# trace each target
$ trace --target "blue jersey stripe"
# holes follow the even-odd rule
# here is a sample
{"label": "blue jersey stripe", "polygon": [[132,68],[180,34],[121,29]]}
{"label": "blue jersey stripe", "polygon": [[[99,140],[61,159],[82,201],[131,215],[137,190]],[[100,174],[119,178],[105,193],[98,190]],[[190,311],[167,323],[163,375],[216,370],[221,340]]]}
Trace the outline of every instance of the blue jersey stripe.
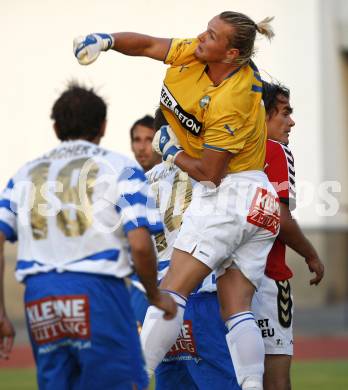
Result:
{"label": "blue jersey stripe", "polygon": [[137,180],[139,180],[143,182],[146,182],[146,178],[144,172],[140,169],[134,167],[130,167],[125,169],[124,169],[120,176],[119,175],[118,181]]}
{"label": "blue jersey stripe", "polygon": [[170,262],[170,260],[165,260],[167,261],[162,261],[158,262],[157,266],[157,270],[160,271],[161,271],[167,267],[169,266]]}
{"label": "blue jersey stripe", "polygon": [[205,148],[214,150],[219,151],[225,151],[227,150],[219,147],[206,144],[203,144],[203,145]]}
{"label": "blue jersey stripe", "polygon": [[262,89],[263,91],[262,87],[258,86],[254,84],[253,84],[251,89],[252,89],[253,92],[258,92],[262,93]]}
{"label": "blue jersey stripe", "polygon": [[5,236],[7,241],[14,242],[17,240],[17,236],[16,232],[12,229],[13,228],[3,221],[0,221],[0,230]]}
{"label": "blue jersey stripe", "polygon": [[79,262],[87,260],[107,260],[116,261],[118,260],[120,251],[116,249],[109,249],[111,250],[107,250],[90,255],[89,255],[84,258],[77,260],[76,259],[73,263]]}
{"label": "blue jersey stripe", "polygon": [[[11,201],[7,199],[3,199],[1,200],[0,201],[0,208],[4,208],[8,210],[14,214],[17,215],[16,211],[11,208]],[[12,205],[14,205],[13,202]]]}
{"label": "blue jersey stripe", "polygon": [[258,81],[262,83],[262,81],[261,77],[259,73],[254,71],[254,76]]}
{"label": "blue jersey stripe", "polygon": [[254,71],[259,73],[259,71],[255,63],[251,60],[249,62],[250,67],[254,70]]}
{"label": "blue jersey stripe", "polygon": [[[70,264],[88,260],[96,260],[94,261],[103,260],[116,261],[118,260],[120,251],[115,249],[110,249],[112,250],[107,250],[90,255],[78,260],[72,261]],[[35,260],[18,260],[17,263],[16,269],[18,270],[22,270],[30,268],[34,266],[35,265],[43,266],[47,266],[49,264],[44,264],[39,262]]]}
{"label": "blue jersey stripe", "polygon": [[18,260],[16,266],[16,270],[24,270],[32,267],[35,265],[43,266],[46,264],[43,264],[37,261],[33,260]]}
{"label": "blue jersey stripe", "polygon": [[13,189],[14,185],[14,181],[11,179],[10,179],[7,184],[7,187],[5,188],[9,189]]}
{"label": "blue jersey stripe", "polygon": [[123,225],[123,229],[126,235],[129,231],[142,227],[143,227],[147,228],[151,234],[155,234],[163,232],[163,226],[162,222],[158,221],[154,224],[150,224],[149,220],[144,217],[140,217],[142,218],[137,218],[136,221],[130,221]]}
{"label": "blue jersey stripe", "polygon": [[[129,194],[123,194],[120,199],[119,203],[119,207],[124,208],[130,205],[131,206],[138,204],[150,207],[150,208],[154,208],[155,206],[154,200],[150,197],[148,197],[143,194],[139,192],[135,192],[137,193]],[[129,204],[125,204],[126,201]]]}

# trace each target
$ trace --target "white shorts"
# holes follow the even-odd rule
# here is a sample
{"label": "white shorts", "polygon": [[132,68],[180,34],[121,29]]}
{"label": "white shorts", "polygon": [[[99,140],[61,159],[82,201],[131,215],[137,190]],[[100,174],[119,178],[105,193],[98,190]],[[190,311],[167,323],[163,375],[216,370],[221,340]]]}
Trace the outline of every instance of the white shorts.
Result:
{"label": "white shorts", "polygon": [[265,354],[293,355],[293,328],[292,324],[293,310],[293,297],[292,299],[290,284],[288,280],[281,282],[273,280],[264,275],[260,288],[255,292],[252,304],[252,310],[259,327],[261,331],[265,347]]}
{"label": "white shorts", "polygon": [[227,175],[218,187],[213,189],[199,183],[195,185],[191,202],[183,216],[183,224],[173,247],[189,253],[212,269],[216,271],[217,277],[221,276],[234,263],[257,288],[263,277],[267,256],[279,231],[279,222],[280,214],[278,197],[272,185],[265,174],[260,171],[248,171],[240,173]]}

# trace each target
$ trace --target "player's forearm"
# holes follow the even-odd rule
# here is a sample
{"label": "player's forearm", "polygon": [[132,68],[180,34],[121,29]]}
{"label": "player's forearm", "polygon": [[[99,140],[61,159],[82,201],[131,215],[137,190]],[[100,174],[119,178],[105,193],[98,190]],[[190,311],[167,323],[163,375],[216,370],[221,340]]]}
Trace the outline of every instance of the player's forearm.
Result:
{"label": "player's forearm", "polygon": [[319,257],[315,249],[308,239],[306,238],[296,220],[292,218],[290,214],[281,216],[280,229],[278,239],[286,245],[290,247],[300,255],[305,258]]}
{"label": "player's forearm", "polygon": [[138,276],[146,291],[146,293],[150,301],[155,298],[156,298],[159,292],[157,285],[157,265],[156,258],[154,252],[148,248],[148,250],[136,251],[132,251],[132,255],[136,272]]}
{"label": "player's forearm", "polygon": [[150,234],[146,228],[138,228],[128,233],[128,240],[130,244],[131,252],[136,272],[146,291],[148,297],[150,301],[158,296],[159,292],[157,285],[157,262]]}
{"label": "player's forearm", "polygon": [[129,56],[145,56],[160,60],[164,60],[166,52],[162,47],[168,46],[169,49],[170,40],[168,39],[152,37],[147,35],[137,33],[129,32],[122,32],[118,33],[113,33],[114,44],[112,49]]}
{"label": "player's forearm", "polygon": [[208,167],[203,164],[202,159],[198,159],[190,157],[187,153],[181,152],[175,159],[175,164],[184,171],[192,178],[199,182],[206,182],[213,183],[216,187],[220,184],[223,177],[224,172],[215,170],[213,166]]}

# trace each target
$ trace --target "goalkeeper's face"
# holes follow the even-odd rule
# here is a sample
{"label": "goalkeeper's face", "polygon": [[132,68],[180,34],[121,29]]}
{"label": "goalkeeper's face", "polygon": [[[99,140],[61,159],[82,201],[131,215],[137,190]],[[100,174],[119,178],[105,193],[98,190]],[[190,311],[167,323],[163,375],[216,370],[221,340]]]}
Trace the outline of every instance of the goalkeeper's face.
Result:
{"label": "goalkeeper's face", "polygon": [[202,33],[198,36],[199,44],[196,48],[195,55],[200,61],[208,63],[217,63],[232,62],[231,60],[237,57],[239,53],[238,49],[229,48],[229,43],[233,34],[233,27],[225,22],[218,16],[216,16],[208,23],[207,30]]}

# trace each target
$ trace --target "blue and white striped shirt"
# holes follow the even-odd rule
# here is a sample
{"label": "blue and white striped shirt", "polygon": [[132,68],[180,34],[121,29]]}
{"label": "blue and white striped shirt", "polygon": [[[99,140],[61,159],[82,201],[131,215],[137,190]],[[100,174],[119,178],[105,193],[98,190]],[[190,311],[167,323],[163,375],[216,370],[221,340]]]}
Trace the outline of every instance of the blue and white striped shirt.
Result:
{"label": "blue and white striped shirt", "polygon": [[16,278],[21,282],[27,275],[54,270],[62,271],[85,272],[123,277],[132,273],[132,264],[127,236],[128,231],[141,227],[147,228],[151,234],[157,234],[163,231],[163,226],[151,192],[142,169],[136,162],[120,154],[109,151],[86,141],[79,140],[63,142],[55,149],[43,156],[24,165],[9,182],[0,197],[0,229],[9,241],[18,241],[18,258],[16,270]]}

